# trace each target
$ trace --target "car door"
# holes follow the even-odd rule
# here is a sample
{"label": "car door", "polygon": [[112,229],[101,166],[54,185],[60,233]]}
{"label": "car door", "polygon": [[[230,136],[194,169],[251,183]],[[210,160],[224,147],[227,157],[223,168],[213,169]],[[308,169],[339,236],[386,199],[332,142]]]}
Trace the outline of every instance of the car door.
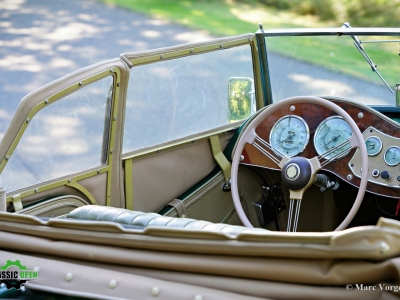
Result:
{"label": "car door", "polygon": [[[129,75],[129,70],[123,61],[118,58],[90,66],[77,71],[47,85],[26,96],[22,101],[0,145],[0,186],[6,188],[7,196],[8,210],[44,216],[59,216],[78,206],[88,204],[110,205],[120,207],[123,200],[120,172],[120,150],[123,113],[122,108],[125,95],[126,80]],[[28,208],[33,205],[33,210]]]}

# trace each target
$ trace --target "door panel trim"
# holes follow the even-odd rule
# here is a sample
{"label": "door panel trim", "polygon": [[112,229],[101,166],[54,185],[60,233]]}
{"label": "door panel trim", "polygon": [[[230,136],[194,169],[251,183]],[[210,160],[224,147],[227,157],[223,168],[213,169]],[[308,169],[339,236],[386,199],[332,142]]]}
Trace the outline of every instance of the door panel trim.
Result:
{"label": "door panel trim", "polygon": [[179,139],[170,141],[157,145],[137,150],[130,152],[124,153],[121,160],[126,160],[147,155],[150,154],[157,153],[177,147],[196,142],[200,141],[204,139],[209,139],[210,136],[217,135],[226,134],[238,128],[243,124],[244,120],[229,124],[207,131],[197,134],[192,135]]}

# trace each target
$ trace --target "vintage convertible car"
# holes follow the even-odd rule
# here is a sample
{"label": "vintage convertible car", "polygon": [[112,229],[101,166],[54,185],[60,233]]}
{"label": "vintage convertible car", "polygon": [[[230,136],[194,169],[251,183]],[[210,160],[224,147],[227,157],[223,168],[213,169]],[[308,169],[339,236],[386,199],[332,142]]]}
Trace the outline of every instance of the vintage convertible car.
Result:
{"label": "vintage convertible car", "polygon": [[346,22],[342,27],[323,29],[260,29],[255,33],[136,53],[123,53],[120,57],[83,68],[30,93],[22,100],[0,145],[0,298],[39,299],[282,299],[391,299],[399,296],[400,272],[400,107],[400,29],[353,28]]}

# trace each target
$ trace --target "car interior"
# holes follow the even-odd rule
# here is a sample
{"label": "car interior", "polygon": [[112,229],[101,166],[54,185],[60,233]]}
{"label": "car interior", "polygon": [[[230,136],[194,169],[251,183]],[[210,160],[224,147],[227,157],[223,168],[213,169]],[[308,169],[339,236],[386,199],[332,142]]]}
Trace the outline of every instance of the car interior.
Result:
{"label": "car interior", "polygon": [[[266,77],[265,62],[261,62],[256,35],[247,34],[239,36],[136,53],[126,53],[117,58],[84,68],[57,80],[26,96],[22,101],[1,145],[1,183],[7,192],[7,211],[20,215],[31,215],[44,218],[72,218],[103,221],[112,221],[135,226],[193,226],[197,228],[212,224],[219,230],[233,230],[231,225],[253,227],[274,231],[320,232],[365,225],[375,225],[381,217],[400,220],[398,192],[400,175],[396,159],[400,137],[398,119],[400,115],[398,108],[369,106],[340,97],[307,95],[265,105],[265,91],[261,88]],[[381,150],[369,157],[361,148],[365,140],[393,146],[388,154]],[[311,171],[298,167],[303,161],[291,166],[291,157],[301,157],[310,160]],[[296,131],[282,138],[288,123]],[[324,135],[324,126],[336,128],[337,132]],[[358,135],[348,143],[340,144],[358,129]],[[334,149],[322,154],[329,143],[337,144]],[[298,173],[307,177],[298,185]],[[362,169],[374,170],[367,174]]]}
{"label": "car interior", "polygon": [[[0,144],[0,254],[6,261],[0,262],[0,271],[19,268],[38,277],[25,280],[0,280],[0,299],[145,299],[157,297],[174,299],[395,299],[399,293],[400,205],[400,89],[396,76],[398,49],[397,30],[344,28],[265,30],[261,28],[256,34],[248,34],[135,53],[130,53],[77,70],[27,95],[21,102]],[[375,65],[366,53],[379,63],[379,70]],[[383,33],[392,35],[387,43]]]}

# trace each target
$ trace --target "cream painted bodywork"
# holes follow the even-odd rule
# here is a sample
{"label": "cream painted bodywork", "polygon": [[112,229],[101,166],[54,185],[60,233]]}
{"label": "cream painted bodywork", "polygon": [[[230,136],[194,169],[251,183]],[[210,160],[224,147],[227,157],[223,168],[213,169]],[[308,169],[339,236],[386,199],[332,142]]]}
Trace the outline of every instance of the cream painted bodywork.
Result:
{"label": "cream painted bodywork", "polygon": [[[29,288],[68,295],[85,296],[102,299],[140,299],[151,298],[155,287],[159,289],[159,296],[163,299],[193,299],[197,294],[206,299],[255,299],[261,298],[286,299],[324,299],[328,298],[365,299],[392,299],[397,293],[379,289],[379,285],[396,286],[400,285],[398,273],[399,238],[400,230],[399,222],[383,219],[377,225],[348,229],[341,232],[317,233],[289,233],[248,230],[240,234],[227,233],[217,230],[200,231],[175,228],[149,227],[142,229],[127,229],[118,224],[109,222],[58,220],[41,221],[30,216],[12,215],[0,213],[0,238],[4,242],[0,256],[23,261],[28,266],[40,268],[39,278],[25,284]],[[357,291],[356,283],[378,287],[372,291]],[[66,273],[72,273],[72,280],[66,280]],[[353,285],[353,291],[345,290],[348,284]],[[116,281],[115,288],[111,281]]]}

